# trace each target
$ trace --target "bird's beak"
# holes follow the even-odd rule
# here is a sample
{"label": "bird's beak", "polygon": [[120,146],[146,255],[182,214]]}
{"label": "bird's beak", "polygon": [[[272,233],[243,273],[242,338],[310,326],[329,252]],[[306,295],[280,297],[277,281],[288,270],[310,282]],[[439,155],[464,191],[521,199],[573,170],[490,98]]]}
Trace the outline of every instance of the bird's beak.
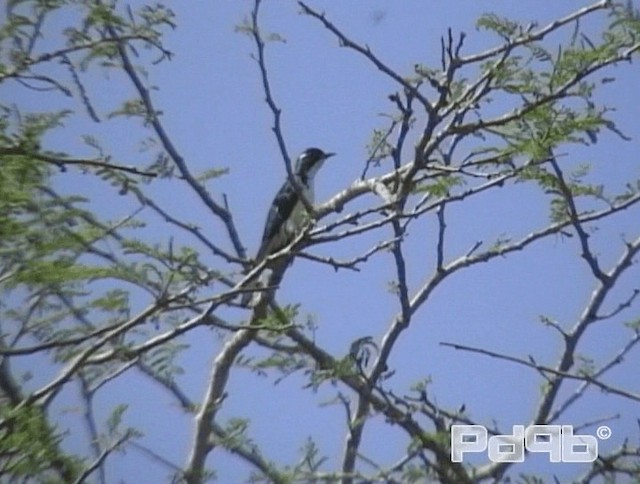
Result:
{"label": "bird's beak", "polygon": [[327,159],[335,155],[337,153],[325,153],[324,159],[326,160]]}

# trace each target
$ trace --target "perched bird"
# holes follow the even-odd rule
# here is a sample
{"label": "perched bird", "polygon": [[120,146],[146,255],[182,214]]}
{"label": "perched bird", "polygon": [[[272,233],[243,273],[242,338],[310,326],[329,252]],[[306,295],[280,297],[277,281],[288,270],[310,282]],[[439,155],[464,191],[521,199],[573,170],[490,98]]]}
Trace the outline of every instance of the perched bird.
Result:
{"label": "perched bird", "polygon": [[[304,204],[292,181],[288,177],[277,193],[268,212],[260,247],[255,258],[255,263],[261,263],[265,258],[283,248],[292,241],[304,226],[307,212]],[[317,148],[307,148],[298,158],[292,171],[302,194],[312,206],[314,202],[314,179],[318,171],[327,159],[335,153],[326,153]],[[248,303],[252,296],[248,292],[243,299],[243,303]]]}
{"label": "perched bird", "polygon": [[[306,208],[290,179],[287,178],[272,202],[267,218],[260,248],[255,259],[257,264],[269,255],[281,249],[291,242],[303,227],[306,219]],[[299,156],[294,166],[293,173],[304,197],[312,206],[314,202],[314,178],[326,159],[334,155],[334,153],[325,153],[317,148],[309,148]]]}

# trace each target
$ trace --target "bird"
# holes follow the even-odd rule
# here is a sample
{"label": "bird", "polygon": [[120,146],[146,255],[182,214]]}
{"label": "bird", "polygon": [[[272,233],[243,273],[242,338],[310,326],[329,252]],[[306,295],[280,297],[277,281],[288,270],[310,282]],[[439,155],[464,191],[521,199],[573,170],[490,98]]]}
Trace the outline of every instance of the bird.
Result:
{"label": "bird", "polygon": [[[304,204],[292,181],[288,177],[283,184],[272,201],[267,217],[260,247],[254,262],[259,263],[271,254],[283,248],[292,241],[304,226],[307,212]],[[334,153],[326,153],[317,148],[307,148],[297,159],[293,171],[294,176],[305,199],[312,205],[314,204],[314,179],[319,170],[327,159],[334,155]]]}
{"label": "bird", "polygon": [[[306,207],[291,179],[287,178],[275,196],[268,212],[260,246],[254,261],[256,265],[261,263],[265,258],[287,246],[304,227],[307,219],[307,212]],[[297,159],[292,172],[303,196],[309,204],[314,205],[314,183],[315,177],[326,160],[336,153],[325,153],[321,149],[313,147],[303,151]],[[251,298],[251,293],[247,293],[243,299],[243,303],[248,303]]]}

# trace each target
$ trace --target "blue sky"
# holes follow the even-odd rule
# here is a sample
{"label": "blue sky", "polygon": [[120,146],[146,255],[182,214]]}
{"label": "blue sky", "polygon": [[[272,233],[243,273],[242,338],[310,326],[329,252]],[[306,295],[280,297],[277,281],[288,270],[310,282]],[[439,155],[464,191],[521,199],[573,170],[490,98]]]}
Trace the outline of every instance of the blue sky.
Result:
{"label": "blue sky", "polygon": [[[438,288],[399,342],[389,363],[396,373],[386,384],[402,395],[419,379],[432,378],[429,393],[442,406],[453,409],[465,404],[471,417],[488,424],[495,420],[507,432],[513,424],[527,424],[538,400],[541,379],[531,370],[440,346],[442,341],[473,345],[553,365],[562,348],[557,333],[538,322],[543,314],[570,328],[595,286],[580,255],[577,239],[554,237],[535,244],[526,251],[460,272]],[[178,28],[165,36],[165,46],[175,54],[172,61],[148,67],[152,94],[168,133],[193,172],[228,166],[229,174],[206,185],[218,202],[226,194],[242,239],[250,254],[256,251],[269,202],[286,175],[271,128],[274,120],[265,103],[251,39],[233,30],[250,14],[251,2],[174,2]],[[322,202],[360,176],[372,130],[386,125],[392,105],[386,97],[400,88],[362,57],[344,48],[314,19],[301,15],[295,2],[265,1],[260,12],[263,33],[278,33],[285,41],[268,43],[266,56],[274,97],[282,112],[283,133],[292,158],[309,145],[337,153],[317,178],[316,197]],[[589,3],[584,1],[482,2],[457,0],[449,2],[310,2],[353,40],[368,45],[377,56],[402,75],[410,75],[416,63],[438,67],[441,37],[448,27],[467,34],[464,53],[474,53],[496,44],[499,40],[475,28],[475,19],[486,10],[542,25]],[[321,405],[334,399],[336,388],[326,383],[317,394],[300,390],[306,380],[295,374],[274,387],[273,378],[257,378],[244,369],[235,369],[220,418],[246,417],[251,420],[249,434],[272,461],[294,463],[308,435],[318,442],[332,469],[340,461],[345,435],[344,414],[340,405]],[[378,343],[397,311],[397,302],[385,285],[394,276],[391,255],[383,253],[356,274],[298,259],[279,292],[280,302],[301,303],[301,320],[308,316],[317,324],[316,341],[336,356],[345,355],[354,339],[371,335]],[[548,202],[533,186],[510,185],[449,209],[448,261],[463,255],[479,240],[487,246],[505,234],[516,239],[544,226],[548,219]],[[619,82],[602,86],[600,101],[617,109],[611,116],[633,141],[625,142],[604,132],[597,147],[567,146],[560,159],[569,166],[594,162],[593,178],[614,191],[638,176],[638,70],[623,64],[613,71]],[[111,384],[96,401],[104,416],[125,397],[131,402],[126,421],[146,433],[141,442],[179,465],[184,463],[193,428],[192,420],[158,387],[138,376],[132,375]],[[140,143],[146,134],[135,121],[116,119],[94,125],[81,111],[48,140],[48,148],[91,156],[78,137],[90,133],[100,139],[117,160],[126,165],[152,160],[155,151],[140,152]],[[618,414],[622,417],[609,423],[614,437],[602,447],[617,445],[634,434],[637,405],[591,390],[562,423],[579,423]],[[200,226],[207,235],[225,246],[222,227],[176,179],[154,183],[148,188],[171,214]],[[199,328],[185,340],[191,345],[182,362],[185,373],[180,382],[195,402],[203,395],[210,364],[221,344],[212,331]],[[435,218],[433,214],[411,228],[408,235],[409,279],[414,290],[434,268]],[[132,211],[131,199],[115,196],[113,190],[85,175],[65,174],[55,180],[65,190],[90,192],[94,208],[108,218],[120,219]],[[403,433],[389,426],[378,415],[365,433],[363,453],[387,465],[401,458],[406,444]],[[132,92],[122,74],[105,68],[84,75],[98,112],[111,111]],[[592,236],[605,268],[618,258],[623,247],[621,234],[637,236],[637,212],[615,216]],[[590,330],[582,352],[602,363],[611,358],[631,334],[621,326],[630,314]],[[166,476],[166,470],[153,468],[133,449],[112,459],[109,481],[152,482]],[[312,248],[313,253],[348,258],[368,250],[384,233]],[[247,476],[245,465],[217,450],[209,462],[224,483]],[[626,364],[611,373],[608,383],[638,391],[637,376],[629,373],[640,361],[636,350]],[[59,100],[9,87],[15,102],[30,109],[53,108]],[[72,440],[81,443],[82,431],[73,426],[73,389],[57,410],[72,429]],[[150,224],[143,232],[145,240],[165,241],[172,231],[146,212]],[[572,477],[576,467],[564,464],[547,467],[534,456],[525,468]],[[616,297],[624,298],[638,280],[637,270],[623,278]],[[376,202],[368,195],[347,208],[352,211]],[[236,323],[247,317],[246,313],[229,311],[226,316]],[[196,242],[179,233],[177,243],[200,248]],[[601,19],[583,24],[587,31],[598,32]],[[570,36],[571,30],[550,38],[552,45]],[[263,351],[250,347],[247,355],[265,355]],[[390,165],[383,165],[372,173],[382,174]],[[219,261],[205,256],[215,268]]]}

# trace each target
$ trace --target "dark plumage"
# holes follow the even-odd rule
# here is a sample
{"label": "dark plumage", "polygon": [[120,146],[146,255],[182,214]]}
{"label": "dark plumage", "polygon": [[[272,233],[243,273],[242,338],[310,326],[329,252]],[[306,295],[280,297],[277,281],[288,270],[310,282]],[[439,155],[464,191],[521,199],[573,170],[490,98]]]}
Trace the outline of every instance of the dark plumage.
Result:
{"label": "dark plumage", "polygon": [[[261,245],[255,258],[255,264],[259,263],[271,254],[280,250],[290,243],[304,226],[306,215],[306,209],[293,183],[288,177],[275,196],[268,213],[262,238]],[[293,169],[293,175],[296,179],[302,192],[309,203],[314,204],[314,177],[326,159],[334,155],[334,153],[325,153],[317,148],[308,148],[298,158]],[[252,292],[246,292],[242,298],[242,304],[246,306],[250,304],[252,297]],[[260,285],[266,285],[266,281],[262,280]]]}
{"label": "dark plumage", "polygon": [[[305,219],[306,210],[293,184],[287,179],[277,193],[271,205],[265,225],[260,248],[255,259],[258,263],[272,253],[281,249],[289,243],[301,229]],[[334,153],[325,153],[317,148],[309,148],[299,156],[294,166],[293,173],[306,199],[312,204],[314,203],[314,188],[313,183],[315,175],[326,159],[334,155]]]}

